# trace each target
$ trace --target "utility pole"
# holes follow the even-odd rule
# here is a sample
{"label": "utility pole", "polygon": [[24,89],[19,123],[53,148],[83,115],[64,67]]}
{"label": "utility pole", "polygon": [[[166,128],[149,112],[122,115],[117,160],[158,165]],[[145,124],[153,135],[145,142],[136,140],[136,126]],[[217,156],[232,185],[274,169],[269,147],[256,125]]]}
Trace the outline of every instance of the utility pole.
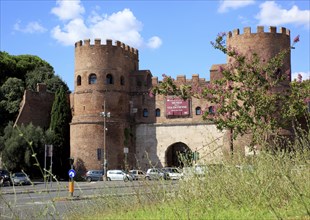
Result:
{"label": "utility pole", "polygon": [[103,120],[104,124],[104,135],[103,133],[104,137],[103,150],[103,170],[104,174],[103,179],[105,182],[107,179],[107,163],[106,146],[106,129],[107,131],[106,124],[106,118],[109,117],[110,117],[110,112],[106,112],[106,108],[105,99],[104,102],[104,111],[100,113],[100,116],[102,116],[104,121]]}

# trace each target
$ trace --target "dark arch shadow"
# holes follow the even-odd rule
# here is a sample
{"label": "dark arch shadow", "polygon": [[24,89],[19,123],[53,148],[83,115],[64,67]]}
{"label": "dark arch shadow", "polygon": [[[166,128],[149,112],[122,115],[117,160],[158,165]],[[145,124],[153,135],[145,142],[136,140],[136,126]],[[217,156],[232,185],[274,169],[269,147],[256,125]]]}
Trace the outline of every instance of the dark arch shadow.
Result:
{"label": "dark arch shadow", "polygon": [[191,149],[185,144],[181,142],[178,142],[173,144],[168,147],[165,153],[166,165],[169,167],[183,167],[188,165],[192,163],[192,156],[191,158],[192,153]]}

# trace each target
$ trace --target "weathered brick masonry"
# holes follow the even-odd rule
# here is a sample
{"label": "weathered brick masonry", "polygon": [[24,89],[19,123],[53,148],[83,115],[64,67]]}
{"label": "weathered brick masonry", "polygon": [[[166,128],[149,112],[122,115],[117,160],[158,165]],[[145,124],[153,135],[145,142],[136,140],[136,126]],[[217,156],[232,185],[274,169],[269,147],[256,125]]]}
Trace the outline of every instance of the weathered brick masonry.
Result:
{"label": "weathered brick masonry", "polygon": [[[74,113],[71,125],[71,155],[76,158],[88,169],[102,169],[102,160],[97,160],[97,149],[103,147],[103,119],[99,114],[103,109],[103,104],[105,100],[107,111],[111,112],[111,118],[107,118],[107,156],[109,168],[124,168],[124,156],[123,148],[128,146],[129,150],[128,158],[130,167],[138,167],[145,168],[149,166],[150,161],[157,166],[177,165],[175,159],[177,151],[199,151],[203,159],[209,162],[219,160],[223,157],[223,152],[229,151],[227,135],[217,130],[214,125],[206,123],[196,111],[198,107],[203,111],[207,111],[210,104],[205,101],[192,98],[190,102],[190,112],[189,116],[171,117],[166,116],[166,98],[162,96],[150,97],[147,90],[158,83],[158,77],[152,77],[150,70],[139,70],[139,58],[137,50],[117,41],[114,46],[109,39],[103,45],[99,39],[95,39],[94,44],[90,44],[90,40],[77,42],[75,46],[75,90],[71,97],[71,103]],[[257,27],[257,31],[253,34],[250,28],[245,28],[242,35],[238,29],[227,33],[227,46],[236,48],[243,53],[254,51],[267,60],[271,58],[284,49],[289,48],[290,42],[290,32],[282,27],[278,33],[276,27],[270,27],[269,31],[264,32],[264,27]],[[218,66],[227,64],[215,64],[210,69],[210,82],[206,81],[197,74],[193,74],[192,78],[187,80],[185,76],[179,75],[176,79],[177,84],[201,84],[210,83],[220,76]],[[286,56],[282,71],[290,71],[290,56]],[[243,146],[247,144],[247,138],[238,139],[235,143]],[[124,130],[131,131],[131,142],[126,141]],[[96,83],[92,84],[90,80],[91,73],[95,75]],[[156,111],[161,112],[155,118]]]}
{"label": "weathered brick masonry", "polygon": [[[205,101],[192,98],[189,103],[189,115],[168,116],[166,110],[166,97],[160,96],[150,97],[148,91],[154,85],[160,83],[157,77],[153,77],[150,70],[139,70],[139,51],[117,40],[114,45],[111,40],[107,40],[103,43],[100,39],[95,39],[93,44],[89,39],[75,43],[74,91],[70,96],[70,103],[73,116],[70,128],[71,156],[75,158],[75,166],[78,171],[83,172],[87,169],[103,169],[103,155],[98,159],[98,149],[103,149],[104,137],[104,118],[99,115],[104,111],[104,102],[106,107],[106,112],[110,112],[111,117],[106,119],[106,144],[108,168],[125,168],[125,160],[124,147],[129,149],[127,161],[129,168],[134,167],[145,169],[150,166],[170,166],[179,165],[177,158],[177,153],[198,151],[201,159],[211,163],[221,160],[223,156],[229,149],[228,133],[218,131],[214,124],[203,121],[201,115],[202,111],[208,111],[211,104]],[[251,28],[245,28],[242,33],[237,29],[227,34],[227,46],[236,48],[243,53],[254,51],[266,60],[270,59],[283,49],[290,48],[290,31],[281,27],[278,33],[276,27],[270,27],[268,31],[264,31],[264,27],[257,27],[257,32],[251,32]],[[209,83],[221,76],[218,70],[219,66],[228,64],[214,64],[210,69],[210,82],[193,73],[191,80],[182,75],[177,76],[176,83],[181,84],[204,84]],[[17,123],[32,121],[37,121],[36,117],[42,117],[42,126],[46,126],[49,113],[41,111],[37,116],[33,116],[34,110],[24,106]],[[239,146],[238,150],[244,151],[244,146],[248,144],[248,137],[236,139],[235,145]],[[290,53],[285,59],[281,72],[290,71]],[[33,100],[29,101],[31,106],[38,106],[37,100],[33,94]],[[290,79],[281,86],[286,87]],[[227,63],[231,62],[227,57]],[[43,91],[41,96],[45,96]]]}

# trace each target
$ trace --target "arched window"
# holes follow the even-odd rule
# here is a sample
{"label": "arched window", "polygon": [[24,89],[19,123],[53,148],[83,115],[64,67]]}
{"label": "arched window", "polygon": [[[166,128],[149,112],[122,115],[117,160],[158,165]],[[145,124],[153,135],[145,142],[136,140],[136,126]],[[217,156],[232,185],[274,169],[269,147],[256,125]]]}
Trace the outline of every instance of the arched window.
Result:
{"label": "arched window", "polygon": [[124,76],[121,76],[120,79],[120,85],[125,85],[125,81]]}
{"label": "arched window", "polygon": [[155,111],[155,115],[156,117],[160,117],[160,109],[158,107]]}
{"label": "arched window", "polygon": [[111,74],[107,74],[106,79],[106,84],[114,84],[113,77]]}
{"label": "arched window", "polygon": [[200,107],[196,107],[196,110],[195,108],[196,115],[201,115],[201,108]]}
{"label": "arched window", "polygon": [[208,109],[209,114],[214,114],[215,113],[215,109],[214,106],[210,106]]}
{"label": "arched window", "polygon": [[89,75],[89,84],[96,84],[97,80],[96,74],[93,73]]}
{"label": "arched window", "polygon": [[145,107],[145,109],[143,109],[143,117],[148,117],[148,111]]}
{"label": "arched window", "polygon": [[77,86],[80,86],[81,84],[81,76],[79,74],[77,77]]}

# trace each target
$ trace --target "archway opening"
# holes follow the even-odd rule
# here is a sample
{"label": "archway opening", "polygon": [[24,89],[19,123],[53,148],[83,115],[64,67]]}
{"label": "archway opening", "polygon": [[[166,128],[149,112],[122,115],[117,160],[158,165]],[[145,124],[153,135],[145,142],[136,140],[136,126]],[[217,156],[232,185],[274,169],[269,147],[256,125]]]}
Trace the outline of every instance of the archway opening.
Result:
{"label": "archway opening", "polygon": [[181,142],[178,142],[173,144],[168,147],[165,154],[166,160],[166,166],[171,167],[182,167],[190,165],[192,162],[192,156],[191,158],[192,153],[191,149],[185,144]]}

